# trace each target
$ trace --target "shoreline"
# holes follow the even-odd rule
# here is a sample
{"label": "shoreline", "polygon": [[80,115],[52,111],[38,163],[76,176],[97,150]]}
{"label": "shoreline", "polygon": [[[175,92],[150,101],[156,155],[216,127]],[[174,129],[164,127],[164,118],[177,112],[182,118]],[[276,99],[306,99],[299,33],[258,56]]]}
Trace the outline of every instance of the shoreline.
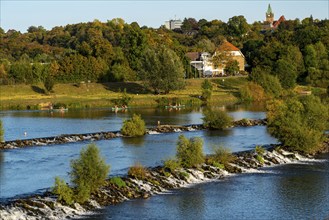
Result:
{"label": "shoreline", "polygon": [[[43,146],[59,144],[72,143],[86,141],[91,141],[106,140],[119,137],[130,137],[128,136],[123,136],[120,131],[107,131],[103,132],[99,132],[80,134],[68,134],[56,136],[48,137],[37,138],[27,139],[15,140],[0,142],[0,150],[21,148],[37,146]],[[155,127],[146,129],[146,134],[153,134],[168,133],[185,131],[189,131],[202,130],[207,129],[201,124],[194,124],[190,125],[162,125]],[[247,119],[241,119],[243,120],[234,121],[232,127],[242,126],[247,127],[251,126],[266,125],[267,123],[266,119],[253,119],[255,120]]]}
{"label": "shoreline", "polygon": [[[306,155],[302,155],[297,152],[292,152],[280,147],[274,145],[264,150],[266,151],[262,154],[263,162],[257,159],[257,153],[253,150],[234,153],[237,159],[223,168],[221,168],[205,163],[195,168],[180,168],[172,172],[168,171],[162,166],[147,168],[147,175],[145,179],[138,179],[127,175],[120,177],[125,183],[126,187],[120,187],[113,183],[108,179],[105,185],[84,204],[75,203],[70,206],[63,205],[56,201],[57,196],[48,191],[40,195],[32,195],[27,198],[15,199],[10,201],[6,204],[0,205],[0,215],[5,219],[53,219],[74,218],[92,214],[95,210],[126,201],[134,199],[146,199],[155,194],[165,193],[173,189],[177,189],[190,186],[196,184],[219,180],[235,174],[255,172],[261,168],[307,161],[314,159],[314,156]],[[329,150],[328,141],[327,140],[323,146]]]}

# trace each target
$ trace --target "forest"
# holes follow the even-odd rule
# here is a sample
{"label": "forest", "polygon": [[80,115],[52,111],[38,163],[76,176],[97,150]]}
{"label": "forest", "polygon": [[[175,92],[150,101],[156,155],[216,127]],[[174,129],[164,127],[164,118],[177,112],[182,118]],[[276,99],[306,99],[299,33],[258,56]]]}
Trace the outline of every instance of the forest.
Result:
{"label": "forest", "polygon": [[[319,20],[309,17],[302,20],[287,20],[281,23],[277,29],[262,31],[262,22],[255,22],[249,25],[243,16],[234,16],[226,23],[219,20],[208,21],[204,19],[185,18],[181,30],[169,30],[162,26],[157,29],[141,26],[135,22],[128,24],[122,19],[117,18],[103,22],[96,20],[86,23],[71,24],[64,26],[58,26],[48,30],[40,26],[30,26],[25,34],[15,30],[4,31],[0,27],[0,84],[5,85],[19,84],[23,83],[28,84],[42,83],[50,79],[57,83],[102,82],[121,82],[142,80],[166,71],[175,72],[171,77],[184,78],[192,78],[196,77],[189,64],[189,60],[186,56],[187,52],[205,51],[213,53],[220,44],[225,40],[229,41],[241,50],[249,66],[247,70],[251,77],[260,83],[265,78],[269,76],[277,78],[284,89],[294,88],[296,83],[313,86],[327,88],[329,84],[329,20]],[[169,56],[172,61],[167,63]]]}

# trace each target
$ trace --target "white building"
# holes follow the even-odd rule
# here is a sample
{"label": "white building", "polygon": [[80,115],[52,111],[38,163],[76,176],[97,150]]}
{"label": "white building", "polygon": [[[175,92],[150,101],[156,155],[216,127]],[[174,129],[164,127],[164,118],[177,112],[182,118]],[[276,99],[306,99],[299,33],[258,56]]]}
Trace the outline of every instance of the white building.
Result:
{"label": "white building", "polygon": [[181,29],[182,23],[183,22],[179,19],[177,20],[173,20],[165,21],[165,27],[168,29],[172,30],[177,29]]}

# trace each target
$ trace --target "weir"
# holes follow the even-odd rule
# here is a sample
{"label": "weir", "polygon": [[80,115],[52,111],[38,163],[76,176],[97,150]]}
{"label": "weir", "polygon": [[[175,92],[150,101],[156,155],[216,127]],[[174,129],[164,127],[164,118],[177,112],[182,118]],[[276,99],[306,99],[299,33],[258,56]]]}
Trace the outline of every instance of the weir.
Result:
{"label": "weir", "polygon": [[[44,146],[49,145],[69,143],[92,140],[93,141],[101,140],[110,139],[123,136],[119,131],[108,131],[104,132],[100,132],[80,134],[68,134],[56,136],[39,138],[28,139],[7,141],[0,143],[0,149],[7,149],[22,148],[30,146]],[[173,132],[188,131],[201,130],[206,128],[201,124],[193,124],[189,125],[160,125],[152,128],[148,128],[145,133],[149,134],[166,133]],[[266,125],[267,123],[266,119],[258,119],[254,120],[242,119],[243,120],[234,121],[233,125],[234,127],[239,126],[249,126]]]}

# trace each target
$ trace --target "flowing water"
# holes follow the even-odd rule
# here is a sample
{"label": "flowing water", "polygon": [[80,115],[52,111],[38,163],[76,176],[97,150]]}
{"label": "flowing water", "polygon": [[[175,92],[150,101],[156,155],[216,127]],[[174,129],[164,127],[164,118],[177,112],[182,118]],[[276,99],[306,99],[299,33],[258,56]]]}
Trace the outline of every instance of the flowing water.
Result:
{"label": "flowing water", "polygon": [[[133,218],[152,219],[252,219],[282,219],[301,218],[308,215],[310,219],[322,219],[329,216],[329,188],[328,159],[321,163],[301,164],[295,164],[267,169],[262,173],[233,176],[220,181],[197,185],[184,189],[171,191],[167,194],[154,196],[148,200],[134,200],[115,206],[111,206],[101,210],[97,215],[87,218],[104,219],[129,219]],[[0,112],[5,131],[5,140],[11,140],[40,137],[46,137],[63,134],[86,133],[101,131],[111,131],[120,129],[123,121],[135,113],[141,114],[147,126],[155,126],[159,120],[161,124],[195,124],[202,123],[202,114],[201,109],[185,109],[169,111],[157,109],[130,109],[126,112],[113,112],[107,109],[94,109],[90,110],[71,110],[62,114],[36,111],[8,111]],[[70,167],[70,160],[78,157],[80,150],[90,142],[79,142],[66,144],[6,150],[0,151],[0,202],[11,198],[44,191],[53,185],[55,176],[60,176],[67,180]],[[118,138],[110,140],[104,140],[96,142],[106,160],[111,166],[111,175],[121,175],[126,174],[129,167],[137,162],[147,166],[161,165],[163,160],[175,156],[177,138],[181,133],[147,135],[139,138]],[[238,127],[223,131],[198,131],[182,133],[188,137],[203,137],[205,153],[211,153],[214,147],[221,145],[230,148],[232,152],[253,149],[255,145],[277,143],[266,131],[266,127],[262,126],[246,127]],[[235,119],[248,118],[265,118],[265,113],[256,109],[234,107],[224,107]]]}
{"label": "flowing water", "polygon": [[107,207],[98,211],[93,215],[84,217],[81,219],[93,219],[97,220],[108,219],[198,219],[259,219],[263,220],[270,219],[329,219],[329,155],[325,155],[321,161],[298,164],[291,164],[264,169],[259,173],[254,173],[244,174],[228,177],[222,180],[199,184],[186,188],[170,191],[164,194],[156,195],[148,199],[138,199]]}

